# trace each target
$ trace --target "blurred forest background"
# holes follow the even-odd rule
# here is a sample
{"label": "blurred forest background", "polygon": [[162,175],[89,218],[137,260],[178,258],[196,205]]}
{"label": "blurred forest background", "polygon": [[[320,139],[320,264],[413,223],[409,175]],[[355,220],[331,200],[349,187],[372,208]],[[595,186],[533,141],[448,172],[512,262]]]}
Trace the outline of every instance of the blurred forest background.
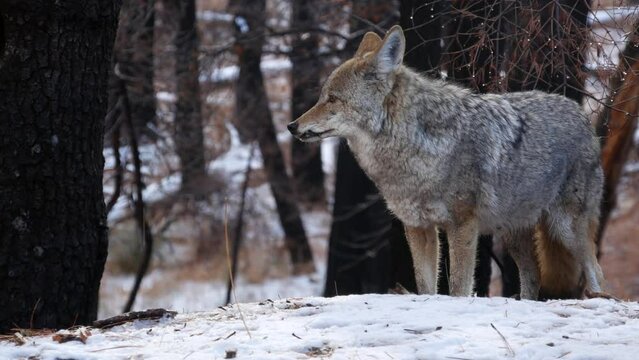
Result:
{"label": "blurred forest background", "polygon": [[[133,274],[149,266],[135,308],[160,306],[189,310],[203,309],[225,303],[228,256],[236,267],[238,301],[290,296],[385,292],[399,283],[408,290],[414,289],[410,259],[400,223],[388,213],[373,185],[360,170],[345,145],[334,139],[319,145],[300,144],[285,131],[285,125],[315,104],[322,82],[333,68],[351,55],[366,31],[381,33],[397,22],[405,28],[408,43],[405,63],[432,76],[444,76],[485,93],[537,89],[561,93],[582,103],[601,135],[615,141],[607,155],[607,210],[613,213],[601,242],[601,259],[612,293],[623,298],[639,298],[639,243],[637,153],[633,135],[639,88],[634,71],[639,28],[636,5],[621,1],[415,1],[337,0],[149,1],[123,1],[114,56],[117,71],[112,78],[111,107],[107,120],[105,186],[109,205],[110,247],[101,290],[102,315],[117,313],[131,290]],[[517,292],[516,267],[491,238],[483,236],[477,293],[509,296]],[[123,120],[131,116],[141,159],[141,178],[136,180],[135,153]],[[135,214],[138,186],[143,185],[145,238],[142,242]],[[150,264],[143,263],[145,251],[151,253]],[[614,120],[615,128],[601,130]],[[224,247],[230,242],[230,257]]]}
{"label": "blurred forest background", "polygon": [[[104,188],[109,242],[105,268],[100,287],[99,317],[111,316],[124,310],[161,307],[187,311],[208,310],[233,300],[229,291],[229,273],[234,274],[237,302],[296,296],[415,291],[411,260],[400,223],[388,211],[375,188],[359,168],[345,144],[334,138],[318,144],[302,144],[293,140],[284,126],[314,105],[325,77],[338,65],[352,55],[365,31],[374,31],[381,35],[394,24],[402,24],[407,40],[405,64],[433,77],[443,77],[482,92],[501,92],[537,89],[562,94],[583,104],[601,141],[606,184],[599,246],[601,262],[610,292],[620,298],[639,299],[639,137],[636,128],[639,98],[639,7],[630,0],[482,0],[393,1],[373,0],[124,0],[120,12],[108,83],[108,107],[104,130]],[[517,294],[517,269],[495,238],[482,235],[476,279],[478,296]],[[443,262],[440,293],[447,293],[446,266]]]}

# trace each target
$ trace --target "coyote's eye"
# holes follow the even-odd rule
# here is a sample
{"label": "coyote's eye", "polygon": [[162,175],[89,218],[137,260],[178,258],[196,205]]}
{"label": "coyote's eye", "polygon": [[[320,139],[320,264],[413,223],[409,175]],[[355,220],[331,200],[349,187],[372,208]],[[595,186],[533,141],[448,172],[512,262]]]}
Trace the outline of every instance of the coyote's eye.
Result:
{"label": "coyote's eye", "polygon": [[330,94],[329,96],[328,94],[327,102],[330,103],[334,103],[338,101],[338,98],[334,95]]}

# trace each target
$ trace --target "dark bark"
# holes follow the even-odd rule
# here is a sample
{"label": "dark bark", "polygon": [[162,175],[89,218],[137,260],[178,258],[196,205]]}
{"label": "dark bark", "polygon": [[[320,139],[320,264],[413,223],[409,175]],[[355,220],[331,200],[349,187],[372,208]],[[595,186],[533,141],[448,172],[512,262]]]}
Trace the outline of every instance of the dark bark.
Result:
{"label": "dark bark", "polygon": [[197,193],[206,178],[206,168],[200,94],[198,54],[198,38],[196,26],[196,11],[195,0],[179,1],[176,7],[180,9],[179,14],[180,18],[175,39],[176,53],[176,66],[177,96],[175,119],[175,131],[174,138],[177,154],[180,160],[182,179],[181,185],[183,193]]}
{"label": "dark bark", "polygon": [[[589,32],[587,25],[587,17],[590,7],[590,0],[560,0],[552,2],[535,2],[517,7],[512,15],[512,23],[519,27],[521,36],[513,37],[509,68],[508,85],[510,91],[535,90],[561,94],[578,102],[583,99],[584,91],[584,83],[586,74],[583,70],[585,65],[586,50],[588,46]],[[521,33],[521,29],[531,29],[530,34]]]}
{"label": "dark bark", "polygon": [[[136,128],[136,132],[145,138],[154,139],[158,136],[146,125],[156,125],[156,100],[153,82],[154,74],[154,65],[153,48],[155,19],[154,6],[155,0],[144,0],[140,1],[124,0],[120,13],[118,29],[114,49],[114,58],[126,84],[131,106],[132,120]],[[117,92],[118,80],[114,78],[113,83]],[[107,121],[107,129],[113,125]],[[115,104],[111,102],[109,108],[113,108]]]}
{"label": "dark bark", "polygon": [[[320,85],[320,71],[322,66],[318,53],[318,33],[300,31],[294,39],[291,57],[292,67],[291,71],[292,93],[291,103],[292,115],[292,120],[296,119],[313,106],[319,97]],[[297,195],[300,200],[306,203],[325,203],[324,174],[322,168],[321,153],[319,143],[304,143],[293,140],[292,145],[292,166],[293,178]],[[314,4],[318,1],[304,0],[293,1],[292,29],[303,29],[317,26],[317,10]]]}
{"label": "dark bark", "polygon": [[496,0],[482,1],[463,0],[455,2],[450,8],[451,18],[447,31],[450,39],[446,46],[446,51],[449,57],[446,66],[451,79],[483,93],[492,92],[506,92],[506,82],[500,82],[499,75],[500,71],[504,70],[504,59],[508,52],[507,45],[508,25],[512,22],[510,18],[516,2],[505,0]]}
{"label": "dark bark", "polygon": [[502,253],[500,259],[502,266],[500,269],[501,271],[502,287],[502,296],[507,297],[511,297],[520,293],[520,283],[518,274],[518,268],[513,258],[506,253]]}
{"label": "dark bark", "polygon": [[294,273],[305,273],[314,271],[314,265],[311,251],[301,219],[290,179],[287,174],[281,149],[277,141],[276,134],[260,67],[264,34],[265,0],[254,1],[242,0],[232,4],[233,11],[236,15],[235,23],[237,44],[236,49],[240,71],[236,87],[236,121],[246,138],[250,140],[257,140],[262,156],[266,175],[277,206],[278,213],[285,235],[285,244],[290,253]]}
{"label": "dark bark", "polygon": [[[345,141],[341,141],[338,152],[335,199],[329,244],[328,264],[324,296],[371,293],[385,293],[396,284],[394,273],[405,275],[410,281],[400,281],[407,290],[415,292],[416,289],[411,259],[401,225],[393,227],[393,219],[374,184],[358,165]],[[392,255],[406,259],[405,270],[392,269]]]}
{"label": "dark bark", "polygon": [[102,186],[104,117],[107,105],[107,82],[116,28],[119,3],[111,1],[88,0],[82,2],[58,3],[20,0],[3,2],[0,16],[4,25],[5,52],[0,59],[0,165],[0,202],[2,209],[0,215],[0,332],[12,327],[57,328],[90,323],[96,318],[99,286],[107,253],[107,230]]}
{"label": "dark bark", "polygon": [[124,324],[128,322],[132,322],[138,320],[152,320],[166,318],[173,318],[177,315],[177,311],[172,311],[160,308],[150,309],[142,311],[128,312],[124,314],[114,316],[106,319],[94,321],[92,325],[94,328],[106,329]]}
{"label": "dark bark", "polygon": [[400,0],[400,24],[404,30],[407,45],[404,60],[404,64],[415,69],[418,69],[426,72],[434,69],[438,69],[442,54],[442,50],[440,43],[442,36],[442,24],[444,23],[442,15],[449,6],[447,1],[443,0],[436,1],[420,0]]}

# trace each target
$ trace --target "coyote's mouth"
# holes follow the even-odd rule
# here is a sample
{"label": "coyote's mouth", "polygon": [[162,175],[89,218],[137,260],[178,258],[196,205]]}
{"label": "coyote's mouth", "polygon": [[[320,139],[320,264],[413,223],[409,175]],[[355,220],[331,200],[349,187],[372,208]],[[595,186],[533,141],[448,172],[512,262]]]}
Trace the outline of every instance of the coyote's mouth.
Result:
{"label": "coyote's mouth", "polygon": [[333,130],[328,130],[320,132],[316,132],[312,130],[307,130],[298,136],[299,139],[304,141],[313,140],[317,140],[321,139],[322,135],[324,135],[332,131]]}

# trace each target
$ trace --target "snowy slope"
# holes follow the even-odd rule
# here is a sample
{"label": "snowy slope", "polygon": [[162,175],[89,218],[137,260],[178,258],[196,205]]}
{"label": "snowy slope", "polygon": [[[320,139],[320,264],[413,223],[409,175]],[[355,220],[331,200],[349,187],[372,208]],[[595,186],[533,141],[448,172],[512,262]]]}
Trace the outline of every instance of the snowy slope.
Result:
{"label": "snowy slope", "polygon": [[306,359],[310,357],[342,359],[495,359],[504,358],[527,359],[633,359],[639,358],[639,304],[600,299],[542,302],[519,301],[502,298],[454,298],[441,296],[391,295],[367,295],[331,298],[295,298],[239,305],[251,335],[246,331],[236,306],[217,309],[212,312],[179,314],[176,318],[157,321],[140,321],[105,330],[93,330],[85,345],[77,341],[59,344],[51,340],[51,336],[29,338],[24,346],[0,343],[0,358],[26,358],[34,355],[39,359],[67,358],[82,359],[223,359],[228,351],[237,351],[237,359]]}

